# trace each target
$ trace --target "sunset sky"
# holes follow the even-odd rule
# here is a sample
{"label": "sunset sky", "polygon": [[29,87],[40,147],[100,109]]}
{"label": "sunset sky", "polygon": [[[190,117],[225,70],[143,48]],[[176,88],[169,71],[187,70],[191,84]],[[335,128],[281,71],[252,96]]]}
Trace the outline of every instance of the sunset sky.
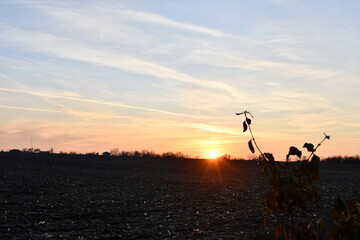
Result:
{"label": "sunset sky", "polygon": [[355,155],[360,153],[360,1],[321,1],[271,0],[263,1],[197,0],[158,1],[154,0],[112,1],[34,1],[0,0],[0,150],[30,148],[32,139],[33,147],[45,150],[87,152],[101,152],[116,148],[127,151],[146,149],[157,152],[182,152],[191,156],[207,157],[208,152],[226,153],[236,157],[247,157],[251,154],[247,147],[250,135],[242,132],[243,117],[234,113],[249,110],[254,116],[252,127],[260,147],[266,152],[272,152],[278,160],[283,160],[290,146],[302,147],[305,141],[315,144],[322,140],[324,132],[332,137],[318,151],[318,156]]}

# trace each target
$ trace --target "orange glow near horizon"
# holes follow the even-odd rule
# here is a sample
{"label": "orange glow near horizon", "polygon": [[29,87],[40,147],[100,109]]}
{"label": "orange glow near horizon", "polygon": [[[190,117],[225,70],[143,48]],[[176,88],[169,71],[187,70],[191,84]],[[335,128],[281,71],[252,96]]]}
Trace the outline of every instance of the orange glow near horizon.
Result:
{"label": "orange glow near horizon", "polygon": [[208,153],[208,158],[211,159],[215,159],[219,157],[220,157],[220,153],[217,152],[213,150]]}

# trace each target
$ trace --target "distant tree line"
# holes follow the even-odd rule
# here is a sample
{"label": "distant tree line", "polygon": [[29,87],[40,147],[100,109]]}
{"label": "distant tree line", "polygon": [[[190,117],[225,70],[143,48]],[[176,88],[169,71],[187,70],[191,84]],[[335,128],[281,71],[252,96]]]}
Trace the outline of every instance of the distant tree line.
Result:
{"label": "distant tree line", "polygon": [[[88,152],[84,154],[73,151],[68,152],[62,151],[56,154],[53,148],[47,151],[43,151],[38,148],[24,148],[21,150],[17,149],[13,149],[8,152],[17,154],[21,153],[28,154],[32,153],[35,154],[52,154],[63,155],[94,156],[112,157],[129,158],[158,158],[179,159],[195,159],[192,157],[181,152],[165,152],[160,154],[153,151],[146,150],[138,151],[125,151],[118,148],[114,148],[109,151],[106,151],[100,154],[99,152]],[[241,158],[235,158],[228,154],[223,154],[216,159],[219,160],[225,161],[230,160],[246,160]],[[196,159],[200,159],[200,157],[196,155],[195,160]],[[0,151],[3,152],[5,151]]]}
{"label": "distant tree line", "polygon": [[358,155],[354,155],[356,156],[335,156],[326,158],[322,161],[330,163],[347,164],[360,164],[360,156]]}
{"label": "distant tree line", "polygon": [[55,153],[53,148],[47,151],[43,151],[38,148],[24,148],[21,150],[17,149],[13,149],[7,152],[2,150],[1,153],[20,154],[39,154],[43,155],[48,154],[58,155],[89,156],[109,157],[130,158],[162,158],[183,159],[187,159],[191,158],[190,156],[181,152],[177,152],[175,153],[171,152],[167,152],[160,154],[156,153],[152,151],[145,150],[139,151],[123,151],[118,148],[111,149],[110,151],[107,151],[100,154],[99,152],[88,152],[84,154],[73,151],[68,152],[62,151]]}
{"label": "distant tree line", "polygon": [[[88,152],[84,154],[73,151],[68,152],[60,151],[59,153],[55,153],[54,149],[52,148],[46,151],[43,151],[38,148],[24,148],[21,150],[17,149],[13,149],[7,152],[2,150],[0,152],[3,153],[9,153],[16,154],[23,153],[28,154],[30,153],[46,155],[47,154],[70,155],[89,156],[109,157],[132,158],[147,158],[152,159],[158,158],[181,159],[192,159],[189,155],[179,152],[174,153],[172,152],[165,152],[160,154],[153,151],[144,150],[140,151],[123,151],[118,148],[114,148],[109,151],[106,151],[100,154],[99,152]],[[323,159],[322,162],[330,163],[345,164],[360,164],[360,158],[359,154],[354,156],[334,156]],[[246,159],[233,157],[228,154],[224,154],[216,159],[218,160],[226,161],[231,160],[247,160],[258,161],[258,157],[251,155]],[[198,159],[201,157],[194,157]]]}
{"label": "distant tree line", "polygon": [[177,152],[175,153],[171,152],[167,152],[160,154],[156,153],[153,151],[144,150],[140,151],[123,151],[118,148],[114,148],[107,152],[102,153],[103,156],[109,156],[128,157],[136,157],[155,158],[169,158],[186,159],[190,158],[190,156],[181,152]]}

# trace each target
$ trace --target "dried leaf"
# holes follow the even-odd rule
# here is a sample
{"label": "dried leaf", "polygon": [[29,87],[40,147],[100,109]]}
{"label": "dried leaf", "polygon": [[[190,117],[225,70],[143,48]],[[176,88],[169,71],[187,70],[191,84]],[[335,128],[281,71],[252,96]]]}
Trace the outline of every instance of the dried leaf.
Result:
{"label": "dried leaf", "polygon": [[248,128],[248,126],[245,120],[243,123],[243,132],[246,132]]}
{"label": "dried leaf", "polygon": [[291,155],[295,155],[299,157],[300,158],[302,154],[302,152],[295,147],[293,146],[291,146],[289,150],[289,152],[287,156],[286,155],[286,160],[289,160],[289,158]]}
{"label": "dried leaf", "polygon": [[252,153],[256,152],[255,151],[255,150],[252,144],[252,140],[251,139],[248,143],[249,148]]}
{"label": "dried leaf", "polygon": [[265,157],[271,162],[274,162],[275,161],[272,153],[264,153]]}
{"label": "dried leaf", "polygon": [[246,117],[246,121],[248,125],[251,125],[251,119]]}
{"label": "dried leaf", "polygon": [[310,143],[305,143],[303,147],[304,148],[305,148],[310,152],[315,152],[314,145]]}

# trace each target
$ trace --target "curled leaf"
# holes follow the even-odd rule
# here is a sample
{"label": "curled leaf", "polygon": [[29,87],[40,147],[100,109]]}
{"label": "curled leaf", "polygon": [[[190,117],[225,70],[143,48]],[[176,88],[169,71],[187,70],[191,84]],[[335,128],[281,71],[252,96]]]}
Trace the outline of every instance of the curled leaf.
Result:
{"label": "curled leaf", "polygon": [[251,125],[251,119],[246,117],[246,121],[248,125]]}
{"label": "curled leaf", "polygon": [[255,150],[252,144],[252,140],[251,139],[248,143],[249,148],[252,153],[256,152],[255,151]]}
{"label": "curled leaf", "polygon": [[291,146],[289,150],[289,152],[287,156],[286,155],[286,160],[289,160],[289,158],[291,155],[295,155],[299,157],[300,158],[302,154],[302,152],[295,147],[293,146]]}
{"label": "curled leaf", "polygon": [[247,122],[245,120],[243,123],[243,132],[246,132],[248,128]]}
{"label": "curled leaf", "polygon": [[310,152],[315,152],[314,145],[310,143],[305,143],[303,147],[304,148],[305,148]]}
{"label": "curled leaf", "polygon": [[274,162],[275,161],[272,153],[264,153],[265,157],[271,162]]}

